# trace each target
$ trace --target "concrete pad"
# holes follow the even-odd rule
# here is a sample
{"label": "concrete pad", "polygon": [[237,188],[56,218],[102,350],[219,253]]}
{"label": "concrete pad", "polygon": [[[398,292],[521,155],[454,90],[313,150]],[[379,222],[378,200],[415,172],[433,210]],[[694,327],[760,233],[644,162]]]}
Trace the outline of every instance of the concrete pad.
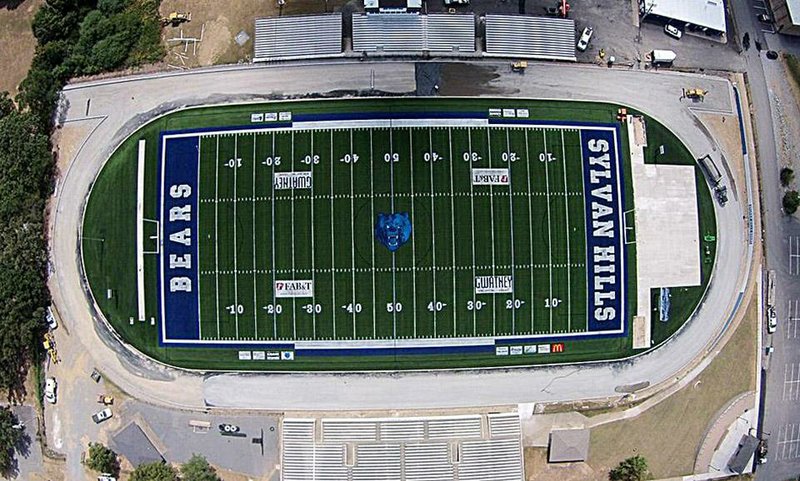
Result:
{"label": "concrete pad", "polygon": [[528,447],[548,447],[550,440],[550,433],[555,430],[574,429],[582,429],[586,427],[587,418],[582,414],[575,412],[535,415],[529,418],[521,418],[522,436],[523,446]]}
{"label": "concrete pad", "polygon": [[[644,163],[642,139],[646,142],[646,135],[642,136],[640,120],[628,122],[631,156],[633,187],[636,198],[635,213],[637,269],[637,316],[642,316],[648,326],[651,322],[650,289],[660,287],[697,286],[701,281],[697,197],[694,166],[676,165],[653,165]],[[638,348],[650,347],[650,340],[648,335],[638,343]]]}

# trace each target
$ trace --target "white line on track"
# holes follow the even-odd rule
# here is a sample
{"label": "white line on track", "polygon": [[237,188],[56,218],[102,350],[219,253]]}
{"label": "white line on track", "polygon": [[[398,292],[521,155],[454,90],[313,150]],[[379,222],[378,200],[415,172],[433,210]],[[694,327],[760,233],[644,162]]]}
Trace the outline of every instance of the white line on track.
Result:
{"label": "white line on track", "polygon": [[[571,264],[570,245],[570,231],[569,208],[569,199],[567,195],[568,188],[567,179],[567,162],[565,150],[564,130],[561,128],[560,135],[561,133],[562,157],[561,159],[563,167],[564,189],[565,212],[566,218],[566,241],[567,265]],[[567,325],[567,331],[571,331],[571,269],[567,267]]]}
{"label": "white line on track", "polygon": [[[220,338],[220,321],[219,298],[219,277],[215,275],[215,288],[216,310],[217,338]],[[219,185],[219,137],[216,137],[215,169],[215,198],[218,197]],[[219,270],[218,252],[219,248],[218,244],[219,240],[218,233],[218,204],[215,203],[215,270]]]}
{"label": "white line on track", "polygon": [[474,153],[472,149],[471,132],[472,128],[467,128],[468,138],[468,144],[469,154],[468,159],[470,171],[470,177],[469,181],[470,189],[471,236],[472,254],[472,272],[471,287],[473,303],[473,335],[477,335],[477,306],[476,308],[477,301],[474,286],[474,281],[476,274],[475,231],[474,200],[472,177],[473,175],[473,159]]}
{"label": "white line on track", "polygon": [[[553,295],[552,254],[551,217],[550,197],[549,174],[549,169],[548,167],[550,155],[547,144],[547,139],[546,130],[543,130],[544,147],[545,157],[545,168],[547,191],[547,215],[548,237],[548,264],[550,265],[549,272],[549,302],[552,302]],[[551,305],[549,312],[550,333],[553,331],[553,310]]]}
{"label": "white line on track", "polygon": [[431,227],[432,248],[433,282],[433,336],[438,338],[436,303],[438,302],[436,288],[436,266],[435,219],[434,186],[433,161],[433,154],[432,135],[430,127],[428,131],[429,135],[429,154],[431,158],[429,162],[430,172],[430,183]]}
{"label": "white line on track", "polygon": [[[417,316],[416,311],[416,256],[416,236],[412,231],[412,268],[412,290],[413,294],[412,301],[412,312],[414,313],[413,334],[415,338],[417,335],[417,325],[416,320]],[[413,139],[413,129],[409,131],[409,160],[411,172],[411,221],[413,227],[415,223],[414,184],[414,162]]]}
{"label": "white line on track", "polygon": [[[529,227],[530,235],[529,243],[530,253],[530,277],[531,295],[530,299],[531,305],[531,332],[534,332],[535,307],[534,302],[534,274],[533,270],[534,256],[533,248],[534,244],[533,235],[532,197],[529,194],[528,201]],[[525,131],[526,167],[527,187],[528,195],[531,191],[530,159],[529,148],[529,142],[528,138],[529,132]]]}
{"label": "white line on track", "polygon": [[512,307],[511,311],[512,315],[512,334],[516,333],[516,302],[514,280],[516,272],[514,267],[515,263],[514,225],[513,208],[512,184],[513,178],[511,170],[513,163],[511,159],[510,134],[510,129],[506,128],[506,152],[508,152],[509,184],[508,182],[509,200],[509,206],[510,212],[509,216],[510,224],[511,261],[512,289]]}

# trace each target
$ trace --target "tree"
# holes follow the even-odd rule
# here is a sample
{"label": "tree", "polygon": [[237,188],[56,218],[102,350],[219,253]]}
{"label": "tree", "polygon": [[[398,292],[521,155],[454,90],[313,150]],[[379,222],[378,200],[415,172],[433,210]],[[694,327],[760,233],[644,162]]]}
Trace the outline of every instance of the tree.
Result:
{"label": "tree", "polygon": [[141,464],[131,473],[130,481],[178,481],[177,474],[173,467],[163,462],[154,462]]}
{"label": "tree", "polygon": [[649,479],[651,477],[646,459],[639,455],[625,459],[615,468],[609,472],[609,481],[643,481]]}
{"label": "tree", "polygon": [[790,183],[794,180],[794,170],[788,167],[783,167],[780,172],[780,182],[783,187],[788,187]]}
{"label": "tree", "polygon": [[13,470],[15,466],[15,455],[19,448],[20,444],[24,439],[25,435],[23,430],[16,427],[19,422],[14,413],[7,407],[0,407],[0,473],[7,474]]}
{"label": "tree", "polygon": [[117,455],[114,451],[100,443],[92,443],[89,444],[89,450],[88,457],[85,463],[87,467],[97,472],[104,473],[118,474],[119,470],[119,461]]}
{"label": "tree", "polygon": [[219,477],[216,473],[214,469],[203,456],[194,454],[189,461],[182,465],[180,472],[182,481],[220,481]]}
{"label": "tree", "polygon": [[795,213],[800,205],[800,194],[794,190],[786,192],[783,198],[783,207],[786,213],[790,215]]}

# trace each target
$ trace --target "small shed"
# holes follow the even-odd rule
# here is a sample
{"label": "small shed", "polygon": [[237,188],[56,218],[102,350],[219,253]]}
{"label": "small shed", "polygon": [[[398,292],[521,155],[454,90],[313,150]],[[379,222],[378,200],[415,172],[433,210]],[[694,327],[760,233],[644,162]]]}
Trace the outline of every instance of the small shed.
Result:
{"label": "small shed", "polygon": [[586,460],[588,456],[589,444],[589,430],[585,429],[567,429],[565,430],[555,430],[550,433],[550,441],[548,462],[552,463],[569,462],[581,462]]}

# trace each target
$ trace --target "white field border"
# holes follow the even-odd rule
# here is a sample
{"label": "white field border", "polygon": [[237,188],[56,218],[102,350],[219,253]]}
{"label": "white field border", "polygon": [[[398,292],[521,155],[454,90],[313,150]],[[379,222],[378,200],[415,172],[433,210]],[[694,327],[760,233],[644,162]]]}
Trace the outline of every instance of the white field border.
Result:
{"label": "white field border", "polygon": [[[290,126],[272,127],[268,124],[261,124],[257,127],[237,129],[226,129],[161,135],[160,179],[156,179],[161,187],[159,217],[164,213],[164,184],[167,140],[174,138],[218,136],[222,134],[235,135],[268,131],[273,132],[288,132],[313,129],[355,129],[389,127],[475,127],[506,128],[517,127],[529,129],[562,130],[566,129],[611,131],[613,138],[615,155],[614,160],[618,168],[617,183],[618,199],[620,207],[617,217],[621,227],[624,221],[622,173],[624,172],[616,127],[598,125],[530,123],[489,123],[489,119],[420,119],[337,120],[333,121],[295,122]],[[263,347],[292,345],[296,348],[321,348],[332,349],[422,347],[481,345],[494,345],[496,340],[530,342],[548,338],[573,339],[621,334],[625,332],[627,319],[623,319],[620,329],[601,331],[589,331],[566,333],[523,334],[518,335],[412,339],[336,340],[256,340],[170,339],[166,338],[166,323],[161,321],[161,343],[165,345],[226,345]],[[162,321],[165,319],[164,256],[163,247],[160,251],[160,266],[161,290],[158,294]],[[623,287],[620,291],[622,308],[627,312],[627,278],[623,275]],[[626,273],[626,256],[622,255],[620,263],[621,272]],[[161,231],[160,240],[164,242],[165,225],[162,221],[159,227]]]}

